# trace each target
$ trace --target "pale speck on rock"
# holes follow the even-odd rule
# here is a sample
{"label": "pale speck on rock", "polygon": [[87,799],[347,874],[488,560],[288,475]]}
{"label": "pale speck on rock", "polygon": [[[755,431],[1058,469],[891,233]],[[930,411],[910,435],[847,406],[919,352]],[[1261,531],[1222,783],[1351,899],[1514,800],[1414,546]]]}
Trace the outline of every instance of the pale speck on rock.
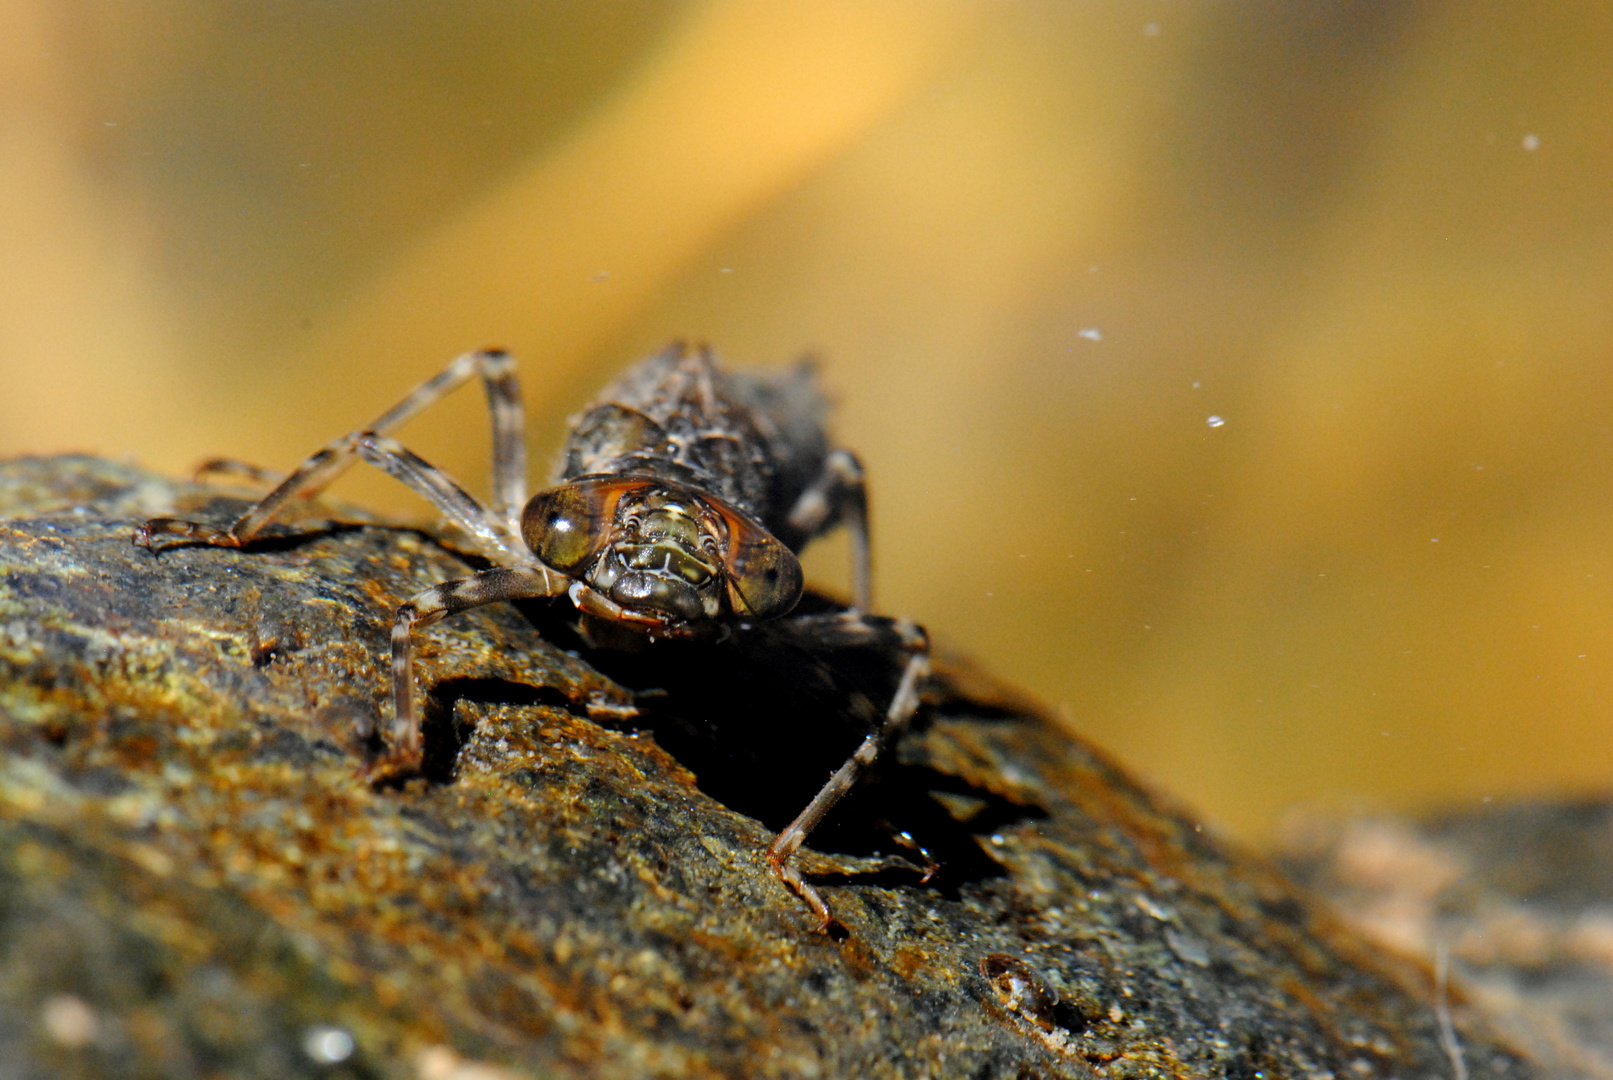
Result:
{"label": "pale speck on rock", "polygon": [[332,1064],[347,1060],[357,1048],[353,1036],[343,1028],[327,1025],[318,1025],[310,1028],[305,1032],[302,1045],[305,1053],[311,1060],[323,1064]]}
{"label": "pale speck on rock", "polygon": [[79,997],[69,994],[57,994],[46,999],[41,1010],[41,1020],[48,1035],[60,1045],[71,1048],[80,1048],[94,1040],[99,1030],[99,1022],[94,1009]]}

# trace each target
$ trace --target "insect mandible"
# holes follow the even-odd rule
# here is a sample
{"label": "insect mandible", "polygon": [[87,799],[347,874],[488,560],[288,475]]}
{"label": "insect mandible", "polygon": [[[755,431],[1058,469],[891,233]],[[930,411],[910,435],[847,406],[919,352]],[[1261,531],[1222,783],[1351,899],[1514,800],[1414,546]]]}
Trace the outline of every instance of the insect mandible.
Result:
{"label": "insect mandible", "polygon": [[[494,348],[463,354],[369,425],[328,443],[224,529],[176,518],[150,519],[135,532],[133,543],[154,550],[191,543],[230,548],[244,547],[294,499],[316,494],[360,458],[380,468],[422,495],[466,533],[492,567],[421,591],[396,609],[391,633],[392,715],[386,754],[370,768],[372,779],[389,780],[419,772],[423,750],[414,686],[413,631],[450,615],[498,601],[566,595],[579,611],[585,638],[715,639],[776,619],[793,625],[801,640],[826,646],[880,645],[905,656],[899,682],[879,724],[765,852],[773,873],[808,905],[824,932],[834,923],[828,905],[791,861],[809,834],[907,726],[918,708],[920,687],[929,670],[927,636],[912,622],[870,617],[870,556],[864,472],[851,452],[830,447],[823,425],[825,406],[808,365],[774,375],[725,372],[708,350],[675,343],[631,368],[573,423],[549,487],[527,499],[524,415],[514,360]],[[479,376],[487,391],[493,435],[493,505],[488,508],[390,434],[448,393]],[[797,553],[806,542],[840,523],[852,539],[854,606],[843,613],[788,617],[804,589]]]}

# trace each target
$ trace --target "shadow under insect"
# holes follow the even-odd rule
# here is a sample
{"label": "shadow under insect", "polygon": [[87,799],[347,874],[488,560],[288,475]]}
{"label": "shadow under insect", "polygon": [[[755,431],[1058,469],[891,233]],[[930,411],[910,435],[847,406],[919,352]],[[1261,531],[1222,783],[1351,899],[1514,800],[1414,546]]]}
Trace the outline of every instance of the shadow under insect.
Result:
{"label": "shadow under insect", "polygon": [[[592,664],[635,693],[639,714],[623,725],[651,733],[659,745],[692,772],[702,792],[775,831],[784,828],[865,736],[877,727],[902,671],[891,651],[875,647],[810,648],[763,623],[717,643],[665,641],[632,653],[596,648],[585,653]],[[1043,808],[1015,802],[932,767],[905,762],[899,744],[813,833],[812,847],[826,853],[889,859],[884,870],[810,874],[820,883],[914,884],[929,871],[927,885],[954,899],[964,884],[1004,876],[1004,868],[986,853],[981,840],[1013,822],[1046,817]],[[564,607],[540,603],[521,605],[546,638],[567,648],[586,649]],[[809,592],[797,610],[804,615],[837,611],[838,606]],[[929,715],[923,710],[902,741],[925,739]],[[537,700],[512,690],[498,701]]]}

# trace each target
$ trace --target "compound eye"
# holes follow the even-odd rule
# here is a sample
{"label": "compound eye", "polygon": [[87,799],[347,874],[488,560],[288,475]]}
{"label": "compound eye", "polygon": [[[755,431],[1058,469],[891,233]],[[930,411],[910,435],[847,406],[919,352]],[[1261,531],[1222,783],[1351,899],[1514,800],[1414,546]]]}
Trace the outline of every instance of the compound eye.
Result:
{"label": "compound eye", "polygon": [[540,492],[529,501],[522,514],[522,532],[525,543],[543,563],[563,573],[572,574],[584,567],[601,549],[609,537],[616,507],[625,485],[618,483],[595,483],[583,482],[563,485]]}
{"label": "compound eye", "polygon": [[728,555],[726,565],[730,603],[735,614],[765,619],[787,614],[795,605],[803,592],[803,576],[799,561],[792,551],[760,526],[730,510],[725,516],[729,529]]}

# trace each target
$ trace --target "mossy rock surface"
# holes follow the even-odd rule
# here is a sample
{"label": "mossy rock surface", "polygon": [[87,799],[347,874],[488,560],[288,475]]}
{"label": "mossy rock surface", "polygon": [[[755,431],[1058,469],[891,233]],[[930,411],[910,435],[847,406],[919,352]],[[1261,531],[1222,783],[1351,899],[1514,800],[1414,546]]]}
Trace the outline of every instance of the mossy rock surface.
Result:
{"label": "mossy rock surface", "polygon": [[[476,567],[448,537],[323,509],[243,552],[189,547],[154,555],[129,543],[134,526],[158,513],[228,520],[243,500],[93,458],[13,460],[0,473],[0,1077],[1018,1077],[1449,1078],[1426,969],[1394,960],[1347,933],[1264,863],[1228,848],[1034,709],[962,667],[944,664],[920,719],[881,778],[841,806],[804,856],[846,932],[819,936],[802,904],[768,873],[761,849],[858,740],[844,700],[880,694],[891,678],[876,658],[836,657],[780,672],[778,656],[726,646],[656,646],[634,655],[587,650],[563,600],[482,608],[424,632],[420,675],[429,689],[427,778],[377,791],[361,777],[386,688],[386,641],[392,608],[413,592]],[[1470,1077],[1538,1076],[1533,1066],[1469,1023],[1459,1002],[1454,1014]],[[905,830],[943,865],[925,882],[890,836]]]}

